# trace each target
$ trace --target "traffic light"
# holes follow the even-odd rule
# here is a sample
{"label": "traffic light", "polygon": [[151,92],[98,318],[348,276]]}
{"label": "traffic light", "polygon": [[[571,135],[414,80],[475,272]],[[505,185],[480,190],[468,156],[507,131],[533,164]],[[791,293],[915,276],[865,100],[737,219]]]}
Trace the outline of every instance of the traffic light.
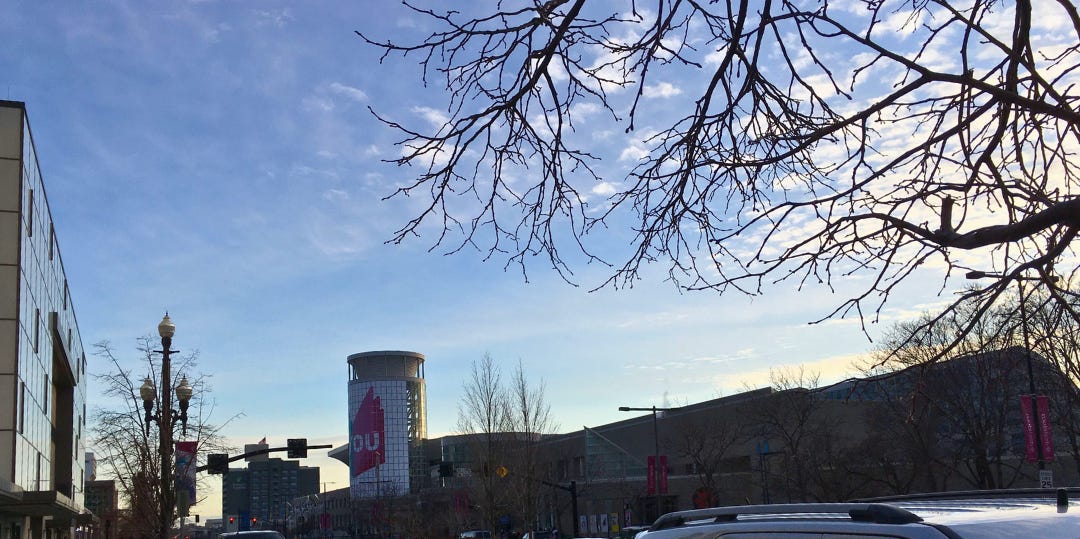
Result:
{"label": "traffic light", "polygon": [[307,442],[306,438],[301,438],[299,439],[287,439],[287,458],[307,458]]}
{"label": "traffic light", "polygon": [[235,522],[235,516],[229,516],[229,520],[228,518],[229,524],[234,524]]}
{"label": "traffic light", "polygon": [[207,471],[211,474],[228,474],[228,454],[209,454],[207,457]]}
{"label": "traffic light", "polygon": [[455,475],[453,462],[439,462],[439,477],[445,478],[449,477],[453,477]]}

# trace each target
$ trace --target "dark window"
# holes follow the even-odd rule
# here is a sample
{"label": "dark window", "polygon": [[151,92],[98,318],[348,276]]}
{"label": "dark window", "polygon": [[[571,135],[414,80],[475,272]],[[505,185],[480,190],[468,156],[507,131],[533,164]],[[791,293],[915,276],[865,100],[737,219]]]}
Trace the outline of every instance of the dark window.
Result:
{"label": "dark window", "polygon": [[34,192],[31,188],[29,191],[27,219],[27,234],[30,238],[33,234],[33,226],[34,204]]}
{"label": "dark window", "polygon": [[25,382],[22,382],[20,387],[19,404],[19,412],[18,431],[21,435],[24,433],[26,392],[26,386]]}
{"label": "dark window", "polygon": [[34,353],[39,353],[39,341],[40,333],[39,329],[40,325],[40,309],[35,309],[35,315],[33,333],[33,347]]}

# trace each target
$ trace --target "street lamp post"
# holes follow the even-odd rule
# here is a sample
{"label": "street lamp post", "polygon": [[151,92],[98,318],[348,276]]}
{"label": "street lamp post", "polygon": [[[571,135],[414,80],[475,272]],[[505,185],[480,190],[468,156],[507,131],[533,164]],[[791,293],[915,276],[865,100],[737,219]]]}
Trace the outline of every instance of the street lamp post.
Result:
{"label": "street lamp post", "polygon": [[[172,337],[175,333],[175,327],[167,313],[157,327],[162,345],[162,357],[160,386],[156,389],[151,378],[147,377],[140,388],[140,396],[143,402],[147,432],[151,421],[156,422],[159,427],[159,445],[160,473],[158,489],[159,493],[159,539],[169,539],[176,500],[172,474],[172,446],[174,442],[174,428],[177,421],[181,422],[182,432],[186,433],[188,405],[194,389],[184,376],[175,391],[180,410],[172,410],[170,355],[179,351],[171,350]],[[153,412],[155,400],[157,401],[157,413]]]}
{"label": "street lamp post", "polygon": [[[1014,276],[1018,286],[1021,316],[1021,332],[1024,343],[1026,364],[1031,402],[1031,420],[1034,425],[1034,440],[1038,470],[1040,471],[1040,482],[1042,479],[1042,473],[1046,468],[1043,450],[1041,427],[1039,423],[1039,412],[1029,332],[1025,290],[1022,281],[1032,279],[1021,276]],[[1000,275],[995,275],[976,270],[967,272],[966,278],[971,280],[989,277],[1004,277]],[[1048,280],[1051,284],[1057,280],[1057,276],[1048,276]]]}
{"label": "street lamp post", "polygon": [[674,408],[659,408],[655,406],[647,407],[633,407],[621,406],[617,409],[622,412],[635,411],[651,411],[653,420],[654,442],[654,462],[653,479],[655,487],[654,497],[656,504],[657,517],[659,517],[660,507],[660,483],[662,475],[660,468],[660,445],[658,431],[658,420],[657,412],[671,410]]}

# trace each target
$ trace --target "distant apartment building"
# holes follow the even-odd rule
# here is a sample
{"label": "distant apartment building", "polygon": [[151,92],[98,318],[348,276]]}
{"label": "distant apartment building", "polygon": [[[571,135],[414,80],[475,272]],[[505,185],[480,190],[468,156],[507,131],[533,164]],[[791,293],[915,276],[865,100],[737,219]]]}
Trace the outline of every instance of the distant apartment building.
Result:
{"label": "distant apartment building", "polygon": [[97,462],[95,454],[92,452],[85,452],[84,469],[84,480],[87,482],[97,480]]}
{"label": "distant apartment building", "polygon": [[290,512],[289,502],[296,498],[318,494],[320,477],[318,467],[300,466],[299,461],[274,458],[266,458],[249,462],[247,468],[232,468],[222,478],[222,516],[238,518],[238,529],[263,528],[283,529]]}
{"label": "distant apartment building", "polygon": [[84,476],[87,365],[28,119],[24,103],[0,100],[0,539],[71,537],[83,522],[86,485]]}
{"label": "distant apartment building", "polygon": [[115,537],[117,521],[119,510],[119,495],[114,480],[91,480],[86,483],[85,507],[94,517],[89,529],[88,539],[111,539]]}

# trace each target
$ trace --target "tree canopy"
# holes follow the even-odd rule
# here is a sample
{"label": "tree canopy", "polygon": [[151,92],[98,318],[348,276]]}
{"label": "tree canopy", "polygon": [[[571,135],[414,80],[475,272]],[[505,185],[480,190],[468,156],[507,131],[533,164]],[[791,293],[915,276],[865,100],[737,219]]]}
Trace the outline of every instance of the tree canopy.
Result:
{"label": "tree canopy", "polygon": [[[682,289],[757,294],[782,281],[835,287],[839,279],[858,276],[859,288],[823,316],[874,318],[906,279],[924,271],[944,288],[968,274],[992,277],[955,301],[975,303],[982,314],[1014,281],[1038,279],[1064,315],[1076,319],[1068,284],[1078,268],[1072,244],[1080,224],[1077,88],[1080,36],[1080,14],[1070,0],[895,0],[635,1],[534,0],[487,3],[444,12],[406,3],[431,33],[415,42],[358,31],[367,44],[384,49],[383,60],[417,60],[425,83],[442,87],[446,114],[429,126],[387,116],[376,106],[372,113],[400,134],[400,155],[391,161],[416,172],[393,195],[420,197],[423,203],[390,240],[399,242],[436,228],[435,244],[454,252],[470,247],[524,268],[538,256],[571,282],[576,262],[610,263],[610,277],[599,286],[632,286],[647,264],[664,264],[669,278]],[[589,234],[628,235],[624,252],[597,252]]]}

